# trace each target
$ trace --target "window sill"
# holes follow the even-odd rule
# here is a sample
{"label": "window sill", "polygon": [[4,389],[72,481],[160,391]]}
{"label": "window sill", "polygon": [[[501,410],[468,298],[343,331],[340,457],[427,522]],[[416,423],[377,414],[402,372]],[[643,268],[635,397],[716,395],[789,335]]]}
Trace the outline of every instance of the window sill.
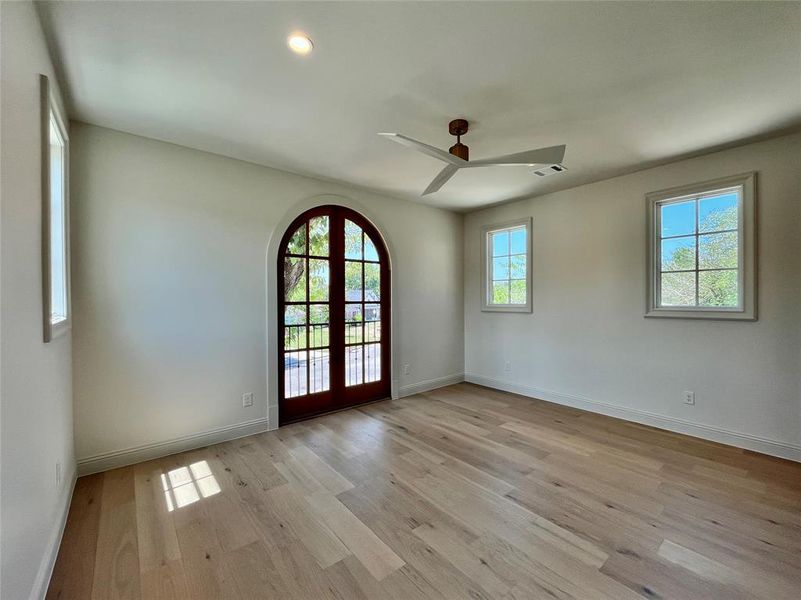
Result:
{"label": "window sill", "polygon": [[653,308],[646,312],[645,318],[697,319],[730,321],[734,320],[741,321],[756,321],[757,319],[753,311],[742,310],[738,309],[727,310],[711,309],[700,309],[696,308],[688,309],[671,309]]}
{"label": "window sill", "polygon": [[50,337],[51,341],[57,338],[65,335],[71,328],[71,324],[69,319],[64,319],[51,324],[50,331]]}
{"label": "window sill", "polygon": [[496,312],[519,313],[533,313],[531,305],[486,305],[481,307],[482,312]]}

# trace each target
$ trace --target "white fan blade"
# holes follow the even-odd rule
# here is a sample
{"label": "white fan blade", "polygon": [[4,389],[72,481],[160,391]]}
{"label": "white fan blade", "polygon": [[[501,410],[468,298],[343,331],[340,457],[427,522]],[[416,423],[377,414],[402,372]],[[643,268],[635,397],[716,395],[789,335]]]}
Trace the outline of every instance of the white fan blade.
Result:
{"label": "white fan blade", "polygon": [[405,146],[415,149],[427,155],[449,163],[453,165],[462,166],[467,166],[468,162],[447,152],[397,133],[379,133],[378,135],[383,136]]}
{"label": "white fan blade", "polygon": [[553,164],[557,164],[562,162],[566,148],[565,144],[551,147],[537,149],[493,158],[470,161],[468,166],[508,166],[526,164],[534,165]]}
{"label": "white fan blade", "polygon": [[437,191],[461,168],[455,165],[446,165],[432,181],[422,194],[424,196]]}

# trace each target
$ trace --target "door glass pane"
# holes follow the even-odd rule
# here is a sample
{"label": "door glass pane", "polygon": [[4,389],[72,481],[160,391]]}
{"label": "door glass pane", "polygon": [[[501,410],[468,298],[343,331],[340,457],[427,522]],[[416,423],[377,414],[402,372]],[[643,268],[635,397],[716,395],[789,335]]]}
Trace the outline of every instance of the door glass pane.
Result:
{"label": "door glass pane", "polygon": [[309,348],[316,348],[327,347],[330,345],[329,340],[329,324],[314,324],[309,326]]}
{"label": "door glass pane", "polygon": [[309,308],[309,322],[313,324],[325,324],[329,323],[329,306],[326,304],[322,305],[311,305]]}
{"label": "door glass pane", "polygon": [[285,353],[284,380],[284,394],[286,398],[294,397],[306,394],[307,386],[307,351],[301,351],[299,352],[289,352]]}
{"label": "door glass pane", "polygon": [[284,321],[285,325],[301,325],[306,323],[306,307],[297,305],[289,305],[285,307],[285,317]]}
{"label": "door glass pane", "polygon": [[345,261],[345,300],[351,302],[358,301],[362,301],[362,262]]}
{"label": "door glass pane", "polygon": [[367,383],[377,381],[381,379],[381,357],[380,344],[366,344],[364,348],[365,376],[365,382]]}
{"label": "door glass pane", "polygon": [[365,301],[380,301],[380,265],[373,263],[364,263],[364,281],[365,285],[364,296]]}
{"label": "door glass pane", "polygon": [[379,258],[376,247],[370,238],[366,233],[364,239],[364,260],[370,261],[374,261],[378,262]]}
{"label": "door glass pane", "polygon": [[306,254],[306,226],[304,222],[296,231],[291,238],[287,247],[287,253],[292,254]]}
{"label": "door glass pane", "polygon": [[309,259],[309,300],[313,302],[323,301],[327,301],[329,296],[329,261],[325,259]]}
{"label": "door glass pane", "polygon": [[302,258],[286,257],[284,261],[284,291],[286,300],[291,302],[306,301],[306,279],[305,275],[306,259]]}
{"label": "door glass pane", "polygon": [[719,195],[701,199],[699,203],[699,232],[708,232],[732,229],[737,229],[738,225],[738,193],[734,191]]}
{"label": "door glass pane", "polygon": [[660,215],[661,223],[661,233],[660,237],[667,237],[691,234],[695,234],[695,216],[696,204],[694,200],[683,202],[676,202],[661,205],[661,211]]}
{"label": "door glass pane", "polygon": [[363,323],[346,323],[345,334],[345,343],[348,344],[361,343],[363,340]]}
{"label": "door glass pane", "polygon": [[284,346],[285,350],[296,350],[306,348],[306,306],[289,305],[285,307],[285,315]]}
{"label": "door glass pane", "polygon": [[363,304],[346,304],[345,309],[345,344],[361,343],[363,340]]}
{"label": "door glass pane", "polygon": [[733,268],[737,268],[738,264],[738,247],[737,232],[733,231],[731,232],[704,234],[699,236],[699,268],[704,269]]}
{"label": "door glass pane", "polygon": [[299,326],[286,326],[284,330],[284,346],[285,350],[298,350],[306,348],[307,329],[305,325]]}
{"label": "door glass pane", "polygon": [[678,273],[663,273],[661,276],[661,299],[660,304],[663,306],[695,306],[695,272],[680,272]]}
{"label": "door glass pane", "polygon": [[363,346],[360,345],[356,346],[346,347],[345,352],[346,376],[346,386],[351,386],[363,383]]}
{"label": "door glass pane", "polygon": [[381,340],[381,323],[376,321],[371,322],[364,322],[364,334],[366,342],[377,342]]}
{"label": "door glass pane", "polygon": [[309,225],[309,254],[313,256],[329,256],[329,220],[328,216],[310,218]]}
{"label": "door glass pane", "polygon": [[329,350],[314,350],[310,351],[310,368],[309,375],[310,393],[315,393],[325,391],[330,389],[330,375],[329,371],[330,359],[330,355]]}
{"label": "door glass pane", "polygon": [[381,340],[380,304],[366,304],[364,310],[364,333],[365,341],[370,342],[376,342]]}
{"label": "door glass pane", "polygon": [[364,310],[364,321],[381,321],[381,304],[366,304]]}
{"label": "door glass pane", "polygon": [[362,228],[349,220],[345,220],[345,258],[350,259],[361,260],[363,255],[362,252]]}
{"label": "door glass pane", "polygon": [[696,259],[696,238],[693,236],[662,240],[661,245],[661,271],[667,271],[691,270],[695,269]]}

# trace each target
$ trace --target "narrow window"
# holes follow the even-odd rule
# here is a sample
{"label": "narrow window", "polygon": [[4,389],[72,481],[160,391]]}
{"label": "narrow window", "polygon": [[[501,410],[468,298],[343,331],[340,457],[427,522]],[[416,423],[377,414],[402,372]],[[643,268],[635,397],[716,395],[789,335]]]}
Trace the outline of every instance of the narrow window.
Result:
{"label": "narrow window", "polygon": [[483,231],[482,251],[484,262],[482,282],[482,308],[486,311],[511,312],[531,312],[531,218],[487,227]]}
{"label": "narrow window", "polygon": [[43,311],[46,342],[67,329],[69,324],[69,254],[68,211],[68,140],[63,122],[50,96],[47,78],[42,76],[42,151],[43,259]]}
{"label": "narrow window", "polygon": [[753,174],[651,194],[648,198],[649,218],[649,303],[647,316],[659,316],[701,318],[752,319],[755,315],[753,248],[754,224]]}

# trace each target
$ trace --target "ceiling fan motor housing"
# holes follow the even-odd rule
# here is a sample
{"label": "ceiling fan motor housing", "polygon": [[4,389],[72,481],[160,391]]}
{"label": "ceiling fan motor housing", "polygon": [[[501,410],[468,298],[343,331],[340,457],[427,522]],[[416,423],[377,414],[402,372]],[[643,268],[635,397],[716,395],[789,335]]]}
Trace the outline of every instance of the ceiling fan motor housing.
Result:
{"label": "ceiling fan motor housing", "polygon": [[469,159],[469,147],[459,142],[448,149],[451,154],[463,159],[463,160],[468,161]]}
{"label": "ceiling fan motor housing", "polygon": [[468,132],[468,122],[463,119],[454,119],[449,124],[449,133],[452,135],[457,137],[457,143],[449,149],[449,153],[466,161],[469,160],[469,148],[460,142],[460,137]]}

